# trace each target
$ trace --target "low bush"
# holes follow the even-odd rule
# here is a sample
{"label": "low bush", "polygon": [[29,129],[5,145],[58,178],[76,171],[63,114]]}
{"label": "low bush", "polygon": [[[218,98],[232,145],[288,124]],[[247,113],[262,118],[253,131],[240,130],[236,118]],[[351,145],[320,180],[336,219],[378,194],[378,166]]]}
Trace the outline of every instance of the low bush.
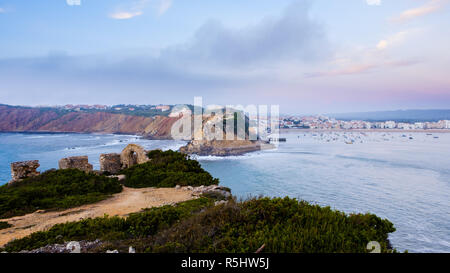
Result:
{"label": "low bush", "polygon": [[203,169],[198,161],[190,159],[187,155],[170,150],[166,151],[154,150],[148,153],[150,161],[142,164],[136,165],[122,171],[122,174],[126,174],[126,179],[124,185],[128,187],[138,188],[149,187],[175,187],[176,185],[185,186],[194,186],[218,184],[219,180],[214,178],[207,172]]}
{"label": "low bush", "polygon": [[391,252],[387,234],[395,231],[393,224],[372,214],[362,214],[350,215],[337,211],[289,198],[256,198],[241,202],[231,200],[226,204],[213,206],[214,199],[203,197],[198,199],[181,203],[175,206],[167,206],[149,209],[132,215],[125,219],[114,217],[107,217],[85,220],[78,222],[56,225],[48,231],[34,233],[27,237],[7,243],[5,251],[19,251],[23,249],[34,249],[49,244],[75,240],[89,240],[102,239],[103,245],[91,251],[96,252],[104,252],[108,249],[117,249],[122,252],[127,252],[129,246],[135,247],[138,252],[201,253],[252,253],[265,244],[263,252],[284,253],[345,253],[366,252],[367,242],[376,241],[380,243],[382,252]]}
{"label": "low bush", "polygon": [[110,178],[88,173],[74,169],[69,169],[65,170],[50,170],[38,176],[28,178],[14,184],[0,186],[0,218],[6,218],[33,212],[40,209],[62,209],[74,207],[89,203],[93,203],[105,199],[111,195],[122,191],[122,187],[116,178]]}
{"label": "low bush", "polygon": [[253,199],[239,203],[230,202],[228,205],[213,207],[202,213],[186,219],[170,228],[150,237],[146,243],[146,248],[139,251],[148,252],[184,252],[188,253],[197,252],[203,252],[252,253],[265,244],[264,252],[279,253],[318,253],[367,252],[366,247],[368,242],[373,241],[379,242],[383,252],[388,252],[390,248],[387,234],[396,231],[392,223],[387,220],[383,220],[372,214],[347,215],[341,212],[332,210],[328,207],[322,207],[286,197],[287,198],[265,198]]}

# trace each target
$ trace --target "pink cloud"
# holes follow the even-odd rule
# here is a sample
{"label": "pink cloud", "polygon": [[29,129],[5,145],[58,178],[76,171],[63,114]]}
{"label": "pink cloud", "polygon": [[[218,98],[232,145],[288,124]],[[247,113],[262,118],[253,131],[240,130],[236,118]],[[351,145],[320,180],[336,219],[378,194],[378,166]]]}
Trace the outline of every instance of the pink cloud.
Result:
{"label": "pink cloud", "polygon": [[398,16],[392,19],[392,21],[397,22],[402,22],[406,21],[422,16],[435,12],[439,10],[444,7],[444,5],[448,3],[450,1],[446,0],[430,0],[424,5],[420,7],[406,10],[404,11]]}

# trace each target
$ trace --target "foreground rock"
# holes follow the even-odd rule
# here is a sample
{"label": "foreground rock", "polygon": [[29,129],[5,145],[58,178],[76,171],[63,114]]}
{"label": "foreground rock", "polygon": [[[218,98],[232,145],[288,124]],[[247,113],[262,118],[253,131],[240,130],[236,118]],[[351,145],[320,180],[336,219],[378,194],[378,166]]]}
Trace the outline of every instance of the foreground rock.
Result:
{"label": "foreground rock", "polygon": [[20,253],[85,253],[102,245],[102,243],[99,239],[94,241],[87,241],[71,242],[67,242],[60,244],[55,244],[49,245],[36,249],[28,251],[26,250],[20,251]]}
{"label": "foreground rock", "polygon": [[216,185],[209,185],[211,186],[206,186],[192,187],[190,186],[182,188],[184,189],[191,190],[193,196],[199,196],[205,194],[213,194],[218,196],[216,197],[222,197],[225,199],[231,198],[231,194],[230,189]]}

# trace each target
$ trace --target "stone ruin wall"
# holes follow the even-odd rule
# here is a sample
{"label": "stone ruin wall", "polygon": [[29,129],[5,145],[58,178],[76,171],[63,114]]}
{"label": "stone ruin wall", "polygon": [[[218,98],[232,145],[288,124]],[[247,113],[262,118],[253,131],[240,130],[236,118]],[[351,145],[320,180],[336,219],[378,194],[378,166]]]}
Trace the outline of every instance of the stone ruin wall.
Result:
{"label": "stone ruin wall", "polygon": [[[106,172],[112,174],[118,174],[123,168],[128,168],[136,164],[141,164],[148,161],[147,152],[140,145],[134,144],[129,144],[120,154],[116,153],[102,154],[100,156],[100,172]],[[36,176],[41,173],[36,170],[40,165],[38,160],[34,160],[32,161],[24,161],[11,163],[11,171],[12,179],[9,184],[19,181],[26,178]],[[89,163],[88,156],[73,156],[75,157],[62,158],[58,163],[60,169],[77,169],[86,172],[93,172],[93,165]]]}
{"label": "stone ruin wall", "polygon": [[89,172],[93,171],[93,166],[88,161],[88,156],[76,156],[72,157],[64,158],[60,160],[59,159],[58,166],[59,164],[59,169],[78,169],[85,172]]}
{"label": "stone ruin wall", "polygon": [[116,153],[110,153],[108,154],[101,154],[100,157],[100,171],[102,172],[106,172],[112,174],[117,174],[122,168],[122,166],[120,158],[120,154]]}
{"label": "stone ruin wall", "polygon": [[130,144],[121,152],[120,156],[120,160],[122,165],[122,168],[128,168],[132,166],[137,164],[141,164],[146,162],[150,159],[148,159],[146,151],[140,145],[134,144]]}
{"label": "stone ruin wall", "polygon": [[8,183],[11,184],[17,182],[29,177],[37,176],[41,173],[37,171],[37,169],[40,165],[38,160],[33,160],[31,161],[24,161],[11,163],[11,172],[12,180]]}
{"label": "stone ruin wall", "polygon": [[147,152],[140,145],[134,144],[129,144],[123,150],[120,154],[116,153],[102,154],[100,156],[100,172],[107,172],[111,174],[117,174],[120,170],[131,167],[131,166],[144,163],[148,161]]}

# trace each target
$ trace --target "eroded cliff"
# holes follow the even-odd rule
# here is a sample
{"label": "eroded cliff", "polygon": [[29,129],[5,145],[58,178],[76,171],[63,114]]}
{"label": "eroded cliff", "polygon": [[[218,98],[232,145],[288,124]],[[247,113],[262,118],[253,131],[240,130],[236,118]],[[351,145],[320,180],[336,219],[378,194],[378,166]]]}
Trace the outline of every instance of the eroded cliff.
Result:
{"label": "eroded cliff", "polygon": [[0,131],[7,132],[65,132],[88,133],[109,133],[136,134],[155,139],[170,139],[170,129],[172,125],[178,118],[160,116],[152,117],[148,117],[118,114],[103,112],[88,112],[62,111],[47,108],[15,107],[4,105],[0,105]]}

